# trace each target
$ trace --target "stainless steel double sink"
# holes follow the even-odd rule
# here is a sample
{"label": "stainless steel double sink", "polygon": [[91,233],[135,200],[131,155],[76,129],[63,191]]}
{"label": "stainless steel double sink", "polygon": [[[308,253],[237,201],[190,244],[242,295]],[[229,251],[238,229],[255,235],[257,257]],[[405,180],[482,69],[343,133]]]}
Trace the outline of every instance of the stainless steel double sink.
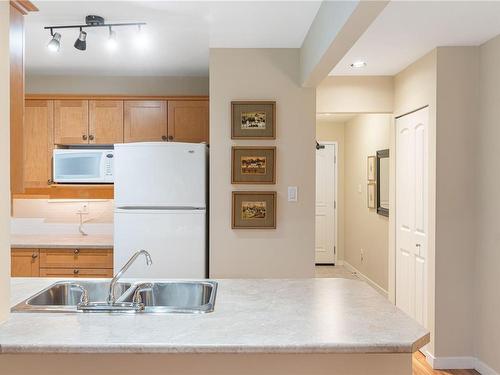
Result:
{"label": "stainless steel double sink", "polygon": [[[109,292],[110,284],[107,280],[83,280],[81,281],[61,281],[53,284],[13,307],[12,312],[96,312],[100,311],[126,313],[206,313],[214,311],[217,287],[217,283],[213,281],[167,281],[143,283],[116,282],[114,289],[115,295],[119,296],[114,304],[117,308],[106,308],[109,304],[105,302]],[[95,308],[82,308],[83,297],[90,301],[86,306],[95,306]],[[136,306],[140,300],[141,309],[126,308],[120,309],[119,306]],[[86,290],[88,296],[82,296]]]}

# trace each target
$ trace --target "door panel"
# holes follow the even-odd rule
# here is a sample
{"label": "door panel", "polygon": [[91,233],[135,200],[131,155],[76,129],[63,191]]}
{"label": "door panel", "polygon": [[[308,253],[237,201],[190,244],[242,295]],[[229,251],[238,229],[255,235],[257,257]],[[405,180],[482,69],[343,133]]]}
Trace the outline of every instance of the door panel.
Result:
{"label": "door panel", "polygon": [[427,236],[428,214],[428,165],[428,148],[428,107],[396,119],[396,249],[396,305],[409,315],[425,326],[427,322]]}
{"label": "door panel", "polygon": [[335,263],[335,192],[336,185],[335,178],[335,145],[324,145],[325,147],[316,151],[316,243],[315,247],[316,251],[316,255],[315,260],[317,264],[331,264]]}
{"label": "door panel", "polygon": [[89,143],[94,144],[108,144],[123,143],[124,135],[123,112],[123,101],[101,100],[89,100]]}
{"label": "door panel", "polygon": [[88,144],[88,100],[54,100],[54,140],[55,144]]}
{"label": "door panel", "polygon": [[209,138],[209,112],[208,101],[168,101],[168,138],[170,141],[198,143],[203,142],[208,142]]}
{"label": "door panel", "polygon": [[[23,160],[24,187],[46,187],[51,179],[52,172],[53,128],[53,101],[49,100],[26,100],[25,105],[25,113],[23,135],[23,146],[24,162]],[[20,168],[20,166],[12,166],[16,168]]]}
{"label": "door panel", "polygon": [[39,253],[38,249],[11,249],[11,277],[39,277]]}
{"label": "door panel", "polygon": [[166,101],[125,101],[124,106],[124,142],[131,142],[162,141],[167,141],[167,106]]}

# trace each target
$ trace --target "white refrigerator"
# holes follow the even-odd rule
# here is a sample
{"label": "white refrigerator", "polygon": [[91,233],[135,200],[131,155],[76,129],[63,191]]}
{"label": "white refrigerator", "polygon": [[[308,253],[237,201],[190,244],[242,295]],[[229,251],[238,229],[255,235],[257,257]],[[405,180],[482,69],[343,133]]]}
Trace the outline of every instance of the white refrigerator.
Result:
{"label": "white refrigerator", "polygon": [[114,187],[115,203],[114,226],[114,267],[117,272],[135,252],[141,249],[147,250],[151,255],[154,264],[148,267],[140,258],[127,271],[126,277],[151,278],[207,278],[207,228],[206,221],[207,181],[207,161],[208,151],[206,144],[147,142],[140,143],[116,144],[114,154]]}

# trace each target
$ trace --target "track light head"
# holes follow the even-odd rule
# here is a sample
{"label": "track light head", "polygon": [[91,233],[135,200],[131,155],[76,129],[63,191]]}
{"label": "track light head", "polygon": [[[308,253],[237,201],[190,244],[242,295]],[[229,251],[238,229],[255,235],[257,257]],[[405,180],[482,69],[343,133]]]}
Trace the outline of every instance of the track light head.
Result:
{"label": "track light head", "polygon": [[86,39],[87,33],[81,29],[80,28],[80,33],[78,38],[77,39],[74,44],[74,47],[79,50],[85,51],[86,49]]}
{"label": "track light head", "polygon": [[111,51],[117,50],[116,49],[118,45],[117,42],[116,34],[115,30],[114,32],[110,26],[109,28],[109,35],[107,43],[107,48]]}
{"label": "track light head", "polygon": [[52,34],[52,29],[51,31],[52,38],[49,42],[47,46],[48,50],[52,52],[58,52],[60,47],[61,34],[58,33]]}

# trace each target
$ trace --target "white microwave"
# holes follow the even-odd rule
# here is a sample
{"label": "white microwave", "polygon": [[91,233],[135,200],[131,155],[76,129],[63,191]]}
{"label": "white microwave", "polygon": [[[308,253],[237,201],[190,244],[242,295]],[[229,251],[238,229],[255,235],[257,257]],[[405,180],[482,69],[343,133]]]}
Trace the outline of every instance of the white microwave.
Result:
{"label": "white microwave", "polygon": [[53,149],[53,181],[57,183],[113,183],[113,172],[114,150],[110,149]]}

